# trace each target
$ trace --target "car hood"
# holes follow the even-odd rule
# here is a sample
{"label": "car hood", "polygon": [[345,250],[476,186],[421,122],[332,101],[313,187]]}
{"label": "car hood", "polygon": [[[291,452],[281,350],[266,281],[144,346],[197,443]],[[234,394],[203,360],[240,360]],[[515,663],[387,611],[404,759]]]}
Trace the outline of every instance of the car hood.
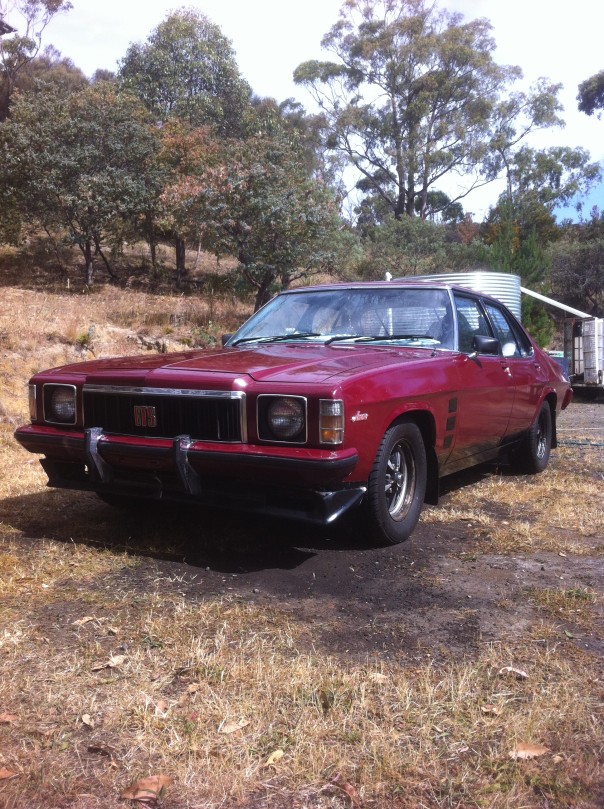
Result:
{"label": "car hood", "polygon": [[234,377],[248,376],[257,381],[292,382],[319,382],[355,374],[359,371],[396,363],[428,360],[432,355],[430,350],[383,346],[295,344],[270,344],[272,345],[209,351],[189,351],[176,354],[117,358],[89,361],[54,369],[52,375],[67,372],[86,376],[88,383],[151,385],[167,378],[182,376],[190,379],[198,375],[228,375]]}

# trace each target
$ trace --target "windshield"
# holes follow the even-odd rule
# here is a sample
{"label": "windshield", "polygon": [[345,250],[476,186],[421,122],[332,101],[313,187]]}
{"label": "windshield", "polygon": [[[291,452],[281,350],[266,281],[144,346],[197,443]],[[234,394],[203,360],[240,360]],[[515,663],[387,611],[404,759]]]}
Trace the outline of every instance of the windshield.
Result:
{"label": "windshield", "polygon": [[306,341],[328,343],[352,341],[363,342],[397,342],[428,347],[453,348],[453,325],[449,295],[446,290],[393,287],[387,288],[344,288],[293,292],[278,296],[257,313],[239,329],[228,342],[231,347],[245,342]]}

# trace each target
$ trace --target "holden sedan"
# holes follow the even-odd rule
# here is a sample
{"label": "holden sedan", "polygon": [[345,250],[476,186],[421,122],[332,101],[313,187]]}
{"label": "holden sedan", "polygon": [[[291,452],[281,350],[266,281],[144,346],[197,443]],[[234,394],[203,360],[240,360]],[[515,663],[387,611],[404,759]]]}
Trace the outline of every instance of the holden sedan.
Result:
{"label": "holden sedan", "polygon": [[355,509],[362,515],[369,539],[391,545],[406,540],[415,528],[424,502],[437,503],[441,477],[477,464],[504,459],[526,474],[544,471],[556,442],[556,419],[573,395],[561,368],[540,350],[510,311],[496,299],[449,284],[398,281],[306,287],[283,292],[255,314],[234,334],[226,337],[222,349],[82,362],[35,374],[29,385],[31,423],[16,430],[16,439],[29,451],[40,454],[50,487],[93,491],[110,504],[128,505],[147,500],[186,501],[293,518],[327,526]]}

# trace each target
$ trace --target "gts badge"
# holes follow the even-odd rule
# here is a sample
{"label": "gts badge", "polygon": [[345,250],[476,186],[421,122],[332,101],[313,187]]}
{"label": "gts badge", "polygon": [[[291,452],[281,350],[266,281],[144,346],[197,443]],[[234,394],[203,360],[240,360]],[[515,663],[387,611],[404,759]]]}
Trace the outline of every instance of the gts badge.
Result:
{"label": "gts badge", "polygon": [[139,405],[133,407],[134,423],[136,427],[143,428],[147,427],[150,428],[155,428],[157,425],[156,410],[155,406],[137,406]]}

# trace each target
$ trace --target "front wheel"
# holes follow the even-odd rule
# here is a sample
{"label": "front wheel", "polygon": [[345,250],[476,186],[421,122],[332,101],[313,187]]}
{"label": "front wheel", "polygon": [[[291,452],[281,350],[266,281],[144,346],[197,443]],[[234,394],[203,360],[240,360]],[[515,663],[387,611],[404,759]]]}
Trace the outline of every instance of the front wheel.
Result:
{"label": "front wheel", "polygon": [[532,474],[543,472],[548,464],[552,445],[553,427],[551,408],[545,401],[541,406],[538,415],[525,438],[517,456],[517,465],[522,471]]}
{"label": "front wheel", "polygon": [[405,421],[388,428],[382,440],[369,478],[366,499],[366,511],[369,519],[371,532],[380,544],[394,545],[406,540],[417,525],[425,497],[427,474],[426,451],[422,435],[417,425],[410,421]]}

